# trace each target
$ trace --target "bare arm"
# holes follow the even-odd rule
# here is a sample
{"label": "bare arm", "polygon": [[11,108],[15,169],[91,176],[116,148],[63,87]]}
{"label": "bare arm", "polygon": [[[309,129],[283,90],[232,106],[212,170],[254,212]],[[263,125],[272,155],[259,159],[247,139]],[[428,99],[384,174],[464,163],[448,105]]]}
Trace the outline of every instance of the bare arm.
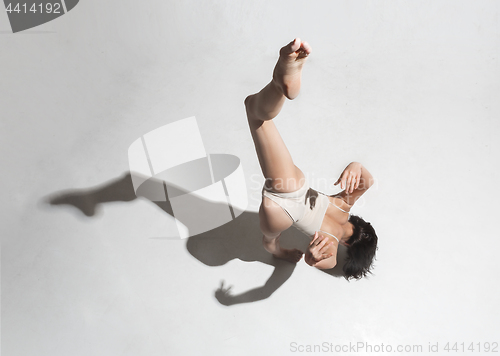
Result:
{"label": "bare arm", "polygon": [[330,269],[335,267],[337,262],[336,260],[336,256],[335,255],[323,260],[316,263],[310,266],[313,266],[319,269]]}
{"label": "bare arm", "polygon": [[310,244],[308,249],[305,255],[305,262],[311,266],[315,267],[319,269],[330,269],[336,266],[336,260],[337,246],[325,236],[318,235],[317,230],[313,239]]}
{"label": "bare arm", "polygon": [[341,187],[344,191],[336,195],[344,200],[348,205],[352,206],[374,183],[374,178],[366,168],[360,162],[351,162],[344,170],[335,184],[336,185],[340,183]]}

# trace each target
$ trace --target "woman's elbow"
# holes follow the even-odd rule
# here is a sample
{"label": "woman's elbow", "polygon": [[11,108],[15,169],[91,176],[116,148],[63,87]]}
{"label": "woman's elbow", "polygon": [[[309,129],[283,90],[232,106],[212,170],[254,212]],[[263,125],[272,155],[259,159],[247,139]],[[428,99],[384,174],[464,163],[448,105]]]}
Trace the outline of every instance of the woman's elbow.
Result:
{"label": "woman's elbow", "polygon": [[374,180],[372,177],[370,180],[369,178],[367,185],[366,184],[366,189],[368,189],[374,185]]}
{"label": "woman's elbow", "polygon": [[367,177],[362,177],[359,188],[365,190],[367,190],[374,185],[375,181],[374,177],[370,175]]}
{"label": "woman's elbow", "polygon": [[315,267],[322,270],[335,268],[337,261],[335,260],[327,261],[329,260],[324,260],[314,265],[314,267]]}

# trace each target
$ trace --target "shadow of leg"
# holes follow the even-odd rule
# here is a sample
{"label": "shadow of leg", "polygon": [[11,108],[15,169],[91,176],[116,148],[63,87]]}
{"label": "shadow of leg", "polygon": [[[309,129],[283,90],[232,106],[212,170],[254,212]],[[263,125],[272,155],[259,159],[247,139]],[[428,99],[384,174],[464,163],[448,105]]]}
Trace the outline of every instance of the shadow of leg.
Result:
{"label": "shadow of leg", "polygon": [[117,179],[103,186],[92,189],[72,190],[48,198],[47,203],[51,205],[69,205],[73,206],[82,212],[85,216],[94,216],[96,209],[99,203],[122,201],[126,202],[131,201],[137,198],[134,190],[130,173],[126,173],[123,177]]}

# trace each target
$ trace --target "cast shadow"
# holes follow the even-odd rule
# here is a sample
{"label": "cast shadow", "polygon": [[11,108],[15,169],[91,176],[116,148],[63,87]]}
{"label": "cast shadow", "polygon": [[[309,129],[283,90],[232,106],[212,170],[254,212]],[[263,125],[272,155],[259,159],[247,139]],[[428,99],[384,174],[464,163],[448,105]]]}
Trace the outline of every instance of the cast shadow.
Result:
{"label": "cast shadow", "polygon": [[[262,247],[262,236],[259,226],[259,218],[257,213],[245,211],[233,220],[215,229],[190,237],[186,239],[186,247],[190,254],[198,260],[208,266],[221,266],[234,259],[249,262],[257,261],[274,267],[273,273],[264,284],[237,295],[232,295],[229,287],[225,287],[223,282],[215,292],[216,299],[222,304],[227,306],[237,304],[253,302],[268,298],[291,277],[296,265],[273,257]],[[88,217],[95,216],[98,205],[107,202],[129,202],[142,197],[139,189],[136,196],[134,189],[131,173],[126,173],[120,177],[94,188],[65,191],[53,194],[43,199],[50,206],[67,205],[75,207],[83,214]],[[295,248],[305,251],[309,242],[307,236],[292,227],[283,233],[282,240],[284,247]],[[145,199],[152,202],[169,215],[174,216],[173,210],[168,200],[162,202]],[[322,271],[334,277],[343,277],[342,263],[338,263],[335,268]],[[337,258],[339,262],[345,260],[345,248],[340,246]],[[152,178],[151,182],[158,184],[168,185],[182,191],[178,186]]]}

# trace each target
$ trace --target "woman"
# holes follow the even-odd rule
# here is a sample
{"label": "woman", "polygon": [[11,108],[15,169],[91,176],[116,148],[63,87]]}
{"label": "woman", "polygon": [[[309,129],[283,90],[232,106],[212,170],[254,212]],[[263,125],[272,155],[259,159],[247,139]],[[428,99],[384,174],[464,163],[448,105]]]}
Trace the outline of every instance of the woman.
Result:
{"label": "woman", "polygon": [[347,247],[347,259],[344,269],[345,279],[358,279],[369,274],[377,247],[377,237],[372,226],[359,217],[348,214],[351,208],[359,197],[373,184],[373,177],[359,162],[353,162],[346,167],[335,185],[340,184],[343,191],[335,196],[328,196],[309,187],[308,183],[302,171],[294,164],[289,152],[272,120],[280,111],[286,98],[292,100],[299,94],[300,88],[302,67],[311,52],[311,46],[297,38],[280,50],[280,57],[274,69],[272,81],[258,93],[246,97],[245,102],[248,121],[263,174],[266,179],[262,192],[262,202],[259,210],[260,226],[263,233],[263,246],[276,257],[295,263],[301,259],[303,252],[296,249],[285,249],[280,246],[279,239],[281,232],[293,225],[312,238],[305,256],[306,263],[320,269],[331,269],[337,264],[336,257],[339,243]]}

